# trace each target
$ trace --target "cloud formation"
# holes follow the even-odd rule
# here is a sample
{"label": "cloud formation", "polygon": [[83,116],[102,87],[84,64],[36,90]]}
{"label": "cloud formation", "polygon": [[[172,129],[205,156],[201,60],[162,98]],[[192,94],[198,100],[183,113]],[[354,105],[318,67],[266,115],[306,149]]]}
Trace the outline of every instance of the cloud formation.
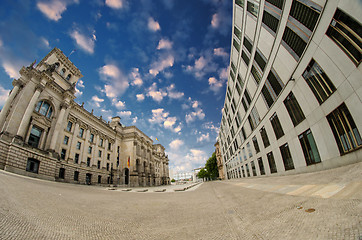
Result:
{"label": "cloud formation", "polygon": [[205,133],[207,134],[202,134],[201,136],[197,138],[197,142],[209,141],[209,133]]}
{"label": "cloud formation", "polygon": [[55,21],[57,21],[62,18],[62,13],[67,9],[67,5],[66,1],[54,0],[53,1],[45,2],[41,1],[37,3],[37,8],[49,19]]}
{"label": "cloud formation", "polygon": [[211,90],[216,94],[219,93],[219,92],[223,86],[223,82],[221,80],[219,81],[214,77],[210,77],[208,80],[209,85]]}
{"label": "cloud formation", "polygon": [[148,22],[148,29],[154,32],[161,30],[159,23],[156,21],[151,17],[149,17]]}
{"label": "cloud formation", "polygon": [[7,99],[10,92],[10,90],[4,89],[0,84],[0,107],[1,107],[5,104],[6,100]]}
{"label": "cloud formation", "polygon": [[164,39],[162,38],[159,42],[157,48],[157,50],[164,49],[171,49],[173,44],[174,43],[168,40],[169,39]]}
{"label": "cloud formation", "polygon": [[152,63],[150,67],[149,73],[155,77],[156,76],[162,71],[165,69],[174,65],[174,57],[171,55],[163,55],[165,56],[160,56],[159,59]]}
{"label": "cloud formation", "polygon": [[181,130],[181,124],[180,124],[176,126],[176,123],[177,119],[178,118],[169,116],[169,112],[164,112],[164,109],[162,108],[158,108],[160,109],[153,109],[152,112],[152,119],[151,117],[148,121],[152,124],[157,124],[164,127],[166,129],[168,129],[176,133],[180,132]]}
{"label": "cloud formation", "polygon": [[94,32],[93,33],[91,37],[88,37],[81,33],[77,30],[73,30],[70,34],[70,37],[74,40],[75,40],[77,46],[81,49],[87,53],[92,54],[94,53],[95,42],[96,40],[96,36]]}
{"label": "cloud formation", "polygon": [[105,3],[108,7],[115,9],[120,9],[124,7],[124,1],[122,0],[106,0]]}
{"label": "cloud formation", "polygon": [[180,139],[176,139],[174,140],[169,144],[170,148],[174,150],[178,150],[180,146],[182,146],[184,143],[185,142]]}
{"label": "cloud formation", "polygon": [[136,86],[141,86],[143,85],[143,81],[139,72],[139,69],[137,68],[133,68],[131,73],[130,74],[132,80],[131,85]]}

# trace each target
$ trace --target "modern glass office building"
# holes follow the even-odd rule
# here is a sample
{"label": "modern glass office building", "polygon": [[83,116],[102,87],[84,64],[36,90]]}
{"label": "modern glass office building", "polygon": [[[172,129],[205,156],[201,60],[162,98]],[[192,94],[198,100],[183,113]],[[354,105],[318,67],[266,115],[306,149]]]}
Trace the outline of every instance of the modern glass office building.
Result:
{"label": "modern glass office building", "polygon": [[322,170],[362,161],[362,142],[361,138],[362,120],[362,76],[361,72],[362,32],[361,24],[362,2],[356,0],[234,0],[232,33],[229,74],[219,136],[220,146],[225,172],[228,179],[266,175],[281,175]]}

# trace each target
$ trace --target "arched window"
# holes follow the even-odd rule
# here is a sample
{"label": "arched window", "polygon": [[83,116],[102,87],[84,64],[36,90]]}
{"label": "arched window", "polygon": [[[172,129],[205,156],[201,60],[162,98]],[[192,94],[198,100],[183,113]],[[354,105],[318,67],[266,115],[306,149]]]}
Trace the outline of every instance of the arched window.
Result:
{"label": "arched window", "polygon": [[70,80],[71,76],[71,74],[68,74],[66,78],[66,80]]}
{"label": "arched window", "polygon": [[53,65],[55,65],[55,69],[58,69],[60,65],[59,62],[57,62]]}
{"label": "arched window", "polygon": [[66,71],[66,69],[64,67],[61,71],[61,74],[63,77]]}
{"label": "arched window", "polygon": [[52,114],[53,110],[49,103],[45,101],[39,101],[35,109],[35,111],[42,115],[48,117],[46,118],[50,118]]}

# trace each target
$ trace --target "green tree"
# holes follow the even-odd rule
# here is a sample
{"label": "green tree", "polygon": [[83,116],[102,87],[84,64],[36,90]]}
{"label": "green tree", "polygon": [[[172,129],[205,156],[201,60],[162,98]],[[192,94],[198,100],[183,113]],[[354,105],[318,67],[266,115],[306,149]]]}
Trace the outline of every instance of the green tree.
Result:
{"label": "green tree", "polygon": [[211,180],[214,180],[218,178],[219,176],[217,164],[217,161],[215,151],[210,158],[207,161],[205,165],[205,167],[208,173]]}
{"label": "green tree", "polygon": [[202,178],[202,179],[210,177],[209,176],[209,175],[207,171],[206,172],[205,168],[202,168],[197,175],[198,178]]}

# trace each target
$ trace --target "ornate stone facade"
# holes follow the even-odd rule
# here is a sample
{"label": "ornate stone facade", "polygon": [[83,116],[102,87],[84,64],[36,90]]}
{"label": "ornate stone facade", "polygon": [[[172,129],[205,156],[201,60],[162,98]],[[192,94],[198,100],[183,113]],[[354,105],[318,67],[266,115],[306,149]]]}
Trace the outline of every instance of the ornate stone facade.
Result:
{"label": "ornate stone facade", "polygon": [[13,88],[0,114],[0,168],[9,171],[33,177],[73,183],[90,184],[108,184],[134,186],[156,186],[170,183],[169,177],[168,158],[165,154],[165,148],[159,144],[153,144],[152,140],[135,126],[126,127],[121,124],[119,117],[115,117],[109,122],[92,114],[75,102],[75,86],[79,78],[84,77],[81,73],[65,55],[59,49],[55,48],[34,68],[34,64],[20,70],[21,77],[13,81]]}

